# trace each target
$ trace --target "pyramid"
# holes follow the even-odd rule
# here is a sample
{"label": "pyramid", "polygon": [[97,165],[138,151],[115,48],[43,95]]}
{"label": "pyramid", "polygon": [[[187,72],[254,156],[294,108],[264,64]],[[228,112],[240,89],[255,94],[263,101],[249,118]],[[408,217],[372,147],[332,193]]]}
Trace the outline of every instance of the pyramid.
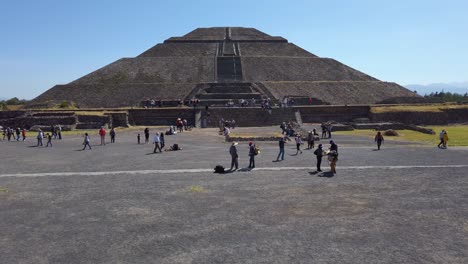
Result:
{"label": "pyramid", "polygon": [[311,98],[315,102],[334,105],[345,104],[372,104],[397,98],[418,97],[414,93],[395,83],[381,81],[332,59],[319,57],[289,42],[283,37],[271,36],[253,28],[231,27],[215,27],[211,28],[199,28],[181,37],[172,37],[133,58],[123,58],[67,84],[54,86],[30,102],[29,107],[50,107],[65,100],[73,103],[80,108],[141,106],[143,102],[149,99],[163,100],[168,107],[181,99],[188,100],[196,97],[205,105],[223,105],[230,99],[257,99],[268,98],[279,101],[286,97]]}

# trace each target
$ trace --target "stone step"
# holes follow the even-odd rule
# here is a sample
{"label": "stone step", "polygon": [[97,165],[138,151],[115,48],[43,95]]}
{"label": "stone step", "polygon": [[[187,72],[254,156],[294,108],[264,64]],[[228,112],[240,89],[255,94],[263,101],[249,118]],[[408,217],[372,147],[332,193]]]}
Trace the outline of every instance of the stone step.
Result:
{"label": "stone step", "polygon": [[257,100],[258,99],[262,99],[261,94],[257,93],[211,93],[207,94],[198,94],[196,97],[200,99],[200,100],[205,99],[234,99],[232,100],[244,99],[249,100],[253,98]]}
{"label": "stone step", "polygon": [[204,89],[207,93],[252,93],[253,91],[250,86],[240,86],[234,85],[232,86],[224,86],[212,87]]}

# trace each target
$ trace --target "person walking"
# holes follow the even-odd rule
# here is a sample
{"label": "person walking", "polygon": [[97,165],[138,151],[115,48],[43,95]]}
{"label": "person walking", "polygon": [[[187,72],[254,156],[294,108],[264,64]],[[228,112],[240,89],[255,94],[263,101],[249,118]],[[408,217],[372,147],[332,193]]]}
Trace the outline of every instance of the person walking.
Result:
{"label": "person walking", "polygon": [[447,147],[447,143],[449,139],[448,136],[447,131],[444,131],[443,140],[443,148],[446,149]]}
{"label": "person walking", "polygon": [[235,166],[235,170],[239,169],[238,168],[238,151],[236,146],[239,144],[237,142],[233,142],[231,146],[230,147],[229,152],[231,156],[231,165],[230,170],[232,171]]}
{"label": "person walking", "polygon": [[105,145],[105,139],[106,131],[104,127],[103,125],[99,131],[99,133],[101,141],[101,145]]}
{"label": "person walking", "polygon": [[317,162],[316,167],[317,165],[317,172],[321,172],[322,171],[321,168],[321,164],[323,155],[323,151],[322,144],[319,144],[317,149],[314,152],[314,153],[316,156]]}
{"label": "person walking", "polygon": [[115,139],[116,133],[114,128],[112,128],[109,133],[111,138],[111,143],[115,143]]}
{"label": "person walking", "polygon": [[62,140],[62,129],[61,125],[58,125],[57,130],[59,140]]}
{"label": "person walking", "polygon": [[249,142],[249,164],[248,168],[252,168],[251,169],[255,168],[255,162],[256,148],[254,143],[253,142]]}
{"label": "person walking", "polygon": [[47,142],[46,147],[49,147],[49,144],[51,148],[52,146],[52,135],[48,133],[46,134]]}
{"label": "person walking", "polygon": [[20,128],[17,127],[15,131],[16,135],[16,141],[19,141],[21,133]]}
{"label": "person walking", "polygon": [[87,149],[86,148],[87,145],[91,151],[90,138],[88,134],[89,133],[85,133],[83,145],[84,145],[83,150]]}
{"label": "person walking", "polygon": [[281,137],[279,141],[279,152],[277,158],[276,162],[277,160],[278,162],[281,155],[281,160],[284,160],[285,146],[285,141],[284,137]]}
{"label": "person walking", "polygon": [[375,141],[377,144],[378,150],[380,150],[381,146],[384,141],[384,137],[382,135],[380,131],[378,132],[377,133],[375,137]]}
{"label": "person walking", "polygon": [[445,132],[445,130],[442,130],[439,135],[440,144],[439,142],[438,147],[438,148],[442,148],[440,147],[443,146],[444,142],[444,139],[443,139]]}
{"label": "person walking", "polygon": [[37,146],[43,146],[43,139],[44,135],[41,129],[39,129],[37,136]]}
{"label": "person walking", "polygon": [[296,138],[295,136],[296,146],[297,150],[296,155],[300,152],[301,155],[302,153],[301,146],[302,142],[301,135],[299,134],[297,134]]}
{"label": "person walking", "polygon": [[338,145],[332,140],[331,139],[330,144],[331,144],[329,150],[328,156],[329,156],[331,171],[332,173],[336,174],[336,167],[338,159]]}
{"label": "person walking", "polygon": [[161,132],[160,135],[160,143],[161,149],[164,149],[165,145],[165,137],[163,132]]}
{"label": "person walking", "polygon": [[158,132],[156,132],[154,137],[153,138],[153,144],[155,145],[153,153],[157,153],[157,151],[158,149],[161,154],[162,152],[160,145],[160,138]]}
{"label": "person walking", "polygon": [[314,136],[311,130],[310,132],[309,130],[307,140],[308,144],[308,148],[306,149],[313,149],[314,147]]}
{"label": "person walking", "polygon": [[24,127],[21,132],[22,134],[22,141],[25,141],[26,137],[26,130]]}
{"label": "person walking", "polygon": [[144,130],[145,140],[145,144],[148,144],[149,142],[149,138],[150,134],[149,132],[149,128],[145,128]]}
{"label": "person walking", "polygon": [[321,137],[322,139],[326,137],[327,133],[327,128],[325,124],[323,122],[321,125],[322,134]]}

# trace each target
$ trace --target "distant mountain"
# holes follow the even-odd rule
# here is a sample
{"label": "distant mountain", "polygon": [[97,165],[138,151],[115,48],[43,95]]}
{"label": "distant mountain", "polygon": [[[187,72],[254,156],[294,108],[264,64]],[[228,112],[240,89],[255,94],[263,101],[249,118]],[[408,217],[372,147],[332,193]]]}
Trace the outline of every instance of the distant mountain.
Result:
{"label": "distant mountain", "polygon": [[405,85],[406,88],[412,91],[416,90],[420,95],[430,94],[432,92],[441,92],[441,91],[454,93],[463,94],[468,93],[468,82],[461,82],[457,83],[435,83],[426,85],[422,85],[416,84]]}

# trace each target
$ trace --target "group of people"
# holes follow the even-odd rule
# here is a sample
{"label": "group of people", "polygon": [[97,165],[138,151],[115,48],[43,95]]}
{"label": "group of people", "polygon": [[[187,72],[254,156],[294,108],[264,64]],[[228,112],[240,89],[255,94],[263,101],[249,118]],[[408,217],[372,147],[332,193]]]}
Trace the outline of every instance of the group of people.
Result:
{"label": "group of people", "polygon": [[447,144],[448,140],[449,140],[448,135],[446,130],[442,130],[439,135],[440,144],[439,142],[438,147],[439,148],[447,149],[445,148],[447,148]]}
{"label": "group of people", "polygon": [[322,123],[321,126],[322,134],[321,138],[331,138],[331,134],[333,126],[331,122],[326,122],[328,123]]}
{"label": "group of people", "polygon": [[[330,146],[328,152],[323,151],[323,145],[319,144],[317,148],[314,152],[317,158],[317,171],[321,173],[321,168],[322,156],[327,155],[331,164],[332,172],[336,174],[336,163],[338,159],[338,147],[336,143],[331,139]],[[279,152],[276,161],[280,161],[281,156],[281,160],[284,160],[285,148],[285,144],[288,139],[287,137],[281,137],[279,141]],[[309,131],[307,139],[308,143],[308,149],[313,149],[315,146],[315,140],[319,138],[314,128],[313,131]],[[302,139],[300,134],[295,135],[296,151],[295,155],[302,154],[301,145],[303,144]]]}
{"label": "group of people", "polygon": [[3,140],[7,140],[9,141],[13,140],[20,141],[21,136],[22,137],[22,141],[25,141],[26,139],[26,130],[25,128],[21,129],[20,128],[16,128],[4,127],[6,128],[2,128],[2,132]]}
{"label": "group of people", "polygon": [[295,100],[293,98],[285,97],[284,97],[281,103],[281,107],[284,108],[291,107],[295,104]]}

